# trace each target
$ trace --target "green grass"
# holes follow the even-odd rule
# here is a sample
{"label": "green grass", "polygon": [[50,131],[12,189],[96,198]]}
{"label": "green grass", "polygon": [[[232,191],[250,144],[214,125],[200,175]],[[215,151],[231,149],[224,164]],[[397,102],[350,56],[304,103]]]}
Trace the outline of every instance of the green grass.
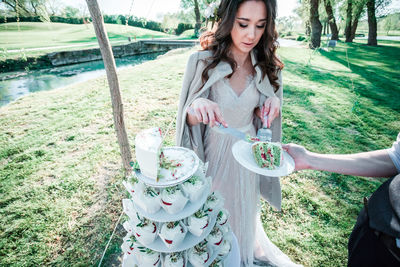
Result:
{"label": "green grass", "polygon": [[[97,39],[92,24],[87,25],[81,24],[80,25],[60,23],[24,22],[18,23],[10,23],[0,24],[0,54],[1,58],[5,58],[20,57],[22,53],[28,56],[34,56],[56,51],[93,47],[97,47]],[[128,37],[140,39],[155,38],[165,38],[171,36],[161,32],[136,27],[114,24],[105,24],[109,39],[112,44],[128,43]],[[43,50],[32,51],[26,50],[33,48],[48,48]],[[9,52],[9,50],[20,50],[24,48],[24,52]],[[75,45],[69,48],[57,48],[57,46],[70,46]]]}
{"label": "green grass", "polygon": [[[122,184],[121,162],[113,125],[110,98],[105,76],[94,80],[60,89],[28,95],[0,109],[0,266],[28,266],[49,265],[72,266],[92,266],[97,264],[122,209],[121,199],[126,196]],[[399,68],[400,42],[373,48],[358,44],[344,44],[340,42],[335,50],[313,52],[304,48],[279,48],[279,54],[285,64],[284,74],[283,141],[300,143],[313,151],[328,153],[348,153],[389,147],[400,129],[399,114],[400,85]],[[380,180],[309,171],[304,171],[281,178],[283,194],[283,212],[277,213],[263,202],[262,209],[263,223],[270,238],[295,261],[306,266],[345,266],[347,259],[347,241],[362,203],[362,197],[367,196],[379,186]],[[155,62],[149,62],[118,72],[124,104],[126,126],[133,152],[134,135],[141,129],[156,125],[166,129],[170,121],[174,119],[185,65],[191,50],[178,50],[161,57]],[[111,265],[120,254],[119,246],[125,233],[120,225],[107,253],[104,267]],[[167,145],[173,144],[174,130],[166,138]],[[350,69],[347,64],[346,51],[350,62]]]}

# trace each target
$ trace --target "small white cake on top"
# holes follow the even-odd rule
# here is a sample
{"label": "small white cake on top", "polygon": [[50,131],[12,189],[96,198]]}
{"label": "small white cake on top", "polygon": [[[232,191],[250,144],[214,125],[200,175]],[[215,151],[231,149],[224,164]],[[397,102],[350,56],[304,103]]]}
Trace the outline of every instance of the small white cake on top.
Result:
{"label": "small white cake on top", "polygon": [[141,131],[136,136],[135,141],[136,159],[139,165],[141,173],[146,176],[150,178],[157,179],[160,167],[160,156],[162,144],[162,139],[161,130],[159,127],[155,127]]}

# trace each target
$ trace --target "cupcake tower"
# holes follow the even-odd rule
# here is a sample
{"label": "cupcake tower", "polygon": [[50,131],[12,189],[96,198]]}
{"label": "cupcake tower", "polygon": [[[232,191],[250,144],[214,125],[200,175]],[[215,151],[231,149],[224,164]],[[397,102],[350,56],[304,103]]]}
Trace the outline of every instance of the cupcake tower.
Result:
{"label": "cupcake tower", "polygon": [[[165,266],[169,267],[204,266],[225,266],[226,258],[231,254],[233,236],[228,223],[229,214],[223,207],[224,200],[218,192],[211,192],[211,178],[206,176],[207,164],[203,164],[192,151],[181,147],[171,147],[161,148],[161,132],[157,127],[140,133],[136,138],[136,147],[142,147],[136,150],[136,156],[140,167],[129,180],[122,182],[129,193],[129,198],[123,200],[123,209],[128,218],[123,225],[127,233],[123,240],[122,249],[124,253],[123,266],[128,267],[132,266],[149,267]],[[142,160],[152,160],[159,163],[149,162],[141,165]],[[146,170],[145,167],[154,168],[154,166],[161,166],[156,170]],[[153,176],[144,176],[143,173],[149,174]],[[145,138],[147,143],[142,143]]]}

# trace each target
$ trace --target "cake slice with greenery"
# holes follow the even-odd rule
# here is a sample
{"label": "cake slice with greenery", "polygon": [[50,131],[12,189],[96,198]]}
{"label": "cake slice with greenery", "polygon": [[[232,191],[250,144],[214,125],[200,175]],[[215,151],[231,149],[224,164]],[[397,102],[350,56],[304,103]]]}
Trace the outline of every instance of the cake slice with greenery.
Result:
{"label": "cake slice with greenery", "polygon": [[252,153],[255,160],[258,166],[262,168],[266,168],[272,170],[280,167],[282,159],[282,149],[281,144],[272,142],[257,142],[252,145]]}

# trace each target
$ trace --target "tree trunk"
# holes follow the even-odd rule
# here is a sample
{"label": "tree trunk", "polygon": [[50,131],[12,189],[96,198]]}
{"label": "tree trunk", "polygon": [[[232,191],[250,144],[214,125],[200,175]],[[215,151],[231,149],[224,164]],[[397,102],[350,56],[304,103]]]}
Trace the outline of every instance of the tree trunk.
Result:
{"label": "tree trunk", "polygon": [[319,19],[319,15],[318,10],[319,0],[311,0],[310,3],[310,13],[311,33],[311,39],[310,48],[313,49],[320,47],[321,38],[322,26],[322,25]]}
{"label": "tree trunk", "polygon": [[108,82],[110,90],[112,104],[114,124],[120,149],[123,165],[127,174],[129,174],[132,169],[130,165],[131,159],[131,152],[130,148],[124,123],[123,108],[116,69],[115,61],[106,31],[105,31],[103,19],[97,0],[86,0],[93,22],[94,29],[99,43],[101,53],[105,67]]}
{"label": "tree trunk", "polygon": [[347,0],[347,5],[346,18],[345,35],[345,42],[351,42],[351,33],[352,15],[352,1],[354,0]]}
{"label": "tree trunk", "polygon": [[194,0],[194,9],[196,22],[195,27],[195,36],[197,37],[199,36],[199,32],[201,27],[201,18],[199,9],[198,0]]}
{"label": "tree trunk", "polygon": [[354,40],[356,32],[358,26],[359,18],[360,18],[362,13],[364,9],[365,1],[361,1],[363,2],[360,2],[354,15],[354,19],[351,27],[351,31],[350,42],[352,42]]}
{"label": "tree trunk", "polygon": [[368,22],[369,29],[368,36],[368,41],[367,45],[373,46],[377,46],[377,23],[375,11],[375,0],[368,0],[367,2]]}
{"label": "tree trunk", "polygon": [[331,38],[331,40],[339,40],[339,33],[335,18],[333,14],[333,10],[332,8],[331,1],[329,0],[324,0],[325,8],[326,12],[328,16],[328,20],[332,35]]}

